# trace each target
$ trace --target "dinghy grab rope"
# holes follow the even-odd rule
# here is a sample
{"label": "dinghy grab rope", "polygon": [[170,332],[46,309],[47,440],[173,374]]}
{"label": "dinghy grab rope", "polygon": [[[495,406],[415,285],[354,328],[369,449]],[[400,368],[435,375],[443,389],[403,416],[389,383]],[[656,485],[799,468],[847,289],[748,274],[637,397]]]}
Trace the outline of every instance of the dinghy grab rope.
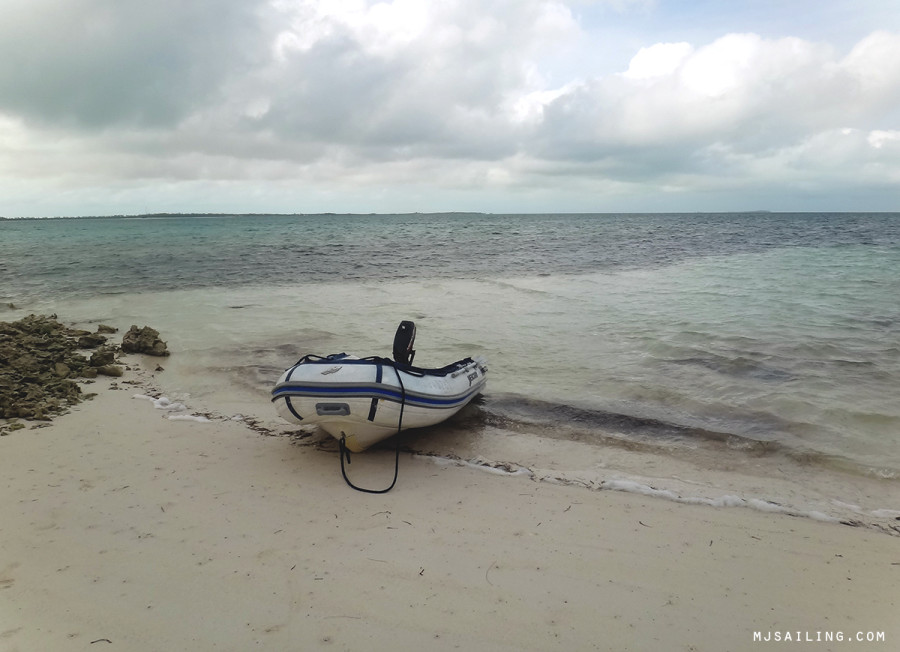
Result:
{"label": "dinghy grab rope", "polygon": [[[346,446],[346,436],[343,432],[339,442],[341,469],[342,475],[347,485],[356,490],[361,492],[375,494],[383,494],[389,492],[395,485],[398,477],[400,445],[398,440],[395,449],[395,464],[393,480],[387,488],[378,490],[370,489],[355,485],[348,477],[345,467],[345,455],[347,465],[351,464],[350,452]],[[389,365],[394,369],[401,391],[401,398],[400,411],[398,421],[398,436],[402,429],[403,416],[406,399],[406,393],[402,378],[399,371],[394,363],[388,360],[391,364]]]}

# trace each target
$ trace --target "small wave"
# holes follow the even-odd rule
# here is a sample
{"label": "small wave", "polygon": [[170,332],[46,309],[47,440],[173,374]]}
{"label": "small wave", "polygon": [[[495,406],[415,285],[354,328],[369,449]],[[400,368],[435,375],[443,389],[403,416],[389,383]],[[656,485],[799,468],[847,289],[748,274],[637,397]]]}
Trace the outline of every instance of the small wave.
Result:
{"label": "small wave", "polygon": [[188,409],[186,405],[180,402],[173,401],[165,396],[154,397],[146,394],[134,394],[132,398],[146,400],[150,401],[156,409],[166,411],[165,418],[174,421],[189,421],[201,423],[207,423],[211,421],[207,415],[193,414],[185,413]]}
{"label": "small wave", "polygon": [[512,476],[525,476],[535,481],[555,484],[580,486],[592,490],[606,490],[637,494],[684,504],[718,507],[741,507],[769,513],[774,513],[807,518],[820,521],[853,525],[860,524],[847,522],[818,510],[801,509],[754,497],[743,497],[729,494],[716,497],[709,497],[685,495],[668,489],[660,489],[635,480],[616,478],[609,479],[580,477],[559,472],[529,468],[506,462],[494,462],[480,457],[467,460],[453,456],[440,456],[428,454],[417,454],[439,465],[450,465],[463,466],[497,474]]}
{"label": "small wave", "polygon": [[173,401],[167,397],[163,396],[155,397],[143,394],[135,394],[132,398],[148,400],[152,403],[155,408],[170,411],[180,411],[188,409],[183,403]]}
{"label": "small wave", "polygon": [[513,463],[493,461],[479,456],[467,460],[455,455],[416,452],[415,455],[441,466],[460,466],[506,476],[523,476],[537,482],[580,487],[595,491],[617,491],[655,498],[683,504],[723,508],[744,508],[767,513],[779,514],[856,527],[867,527],[894,536],[900,536],[900,527],[891,522],[900,519],[900,512],[888,509],[877,509],[867,513],[855,506],[834,501],[832,513],[806,507],[800,507],[757,497],[726,494],[710,496],[692,495],[670,489],[659,488],[636,479],[617,477],[606,478],[596,474],[575,473],[532,468]]}
{"label": "small wave", "polygon": [[212,421],[204,415],[196,415],[178,414],[176,415],[167,415],[167,419],[174,421],[191,421],[201,423],[208,423]]}

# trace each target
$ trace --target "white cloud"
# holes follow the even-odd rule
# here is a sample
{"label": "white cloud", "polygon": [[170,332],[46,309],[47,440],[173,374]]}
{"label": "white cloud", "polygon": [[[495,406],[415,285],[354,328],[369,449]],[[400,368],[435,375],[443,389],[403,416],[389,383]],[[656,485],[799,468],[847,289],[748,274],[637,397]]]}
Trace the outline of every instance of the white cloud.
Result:
{"label": "white cloud", "polygon": [[634,80],[649,80],[656,79],[673,74],[683,63],[685,59],[693,53],[694,50],[690,43],[683,42],[679,43],[660,43],[647,47],[641,48],[635,56],[631,59],[628,70],[622,76]]}
{"label": "white cloud", "polygon": [[606,157],[610,151],[632,146],[664,148],[680,143],[687,155],[694,149],[724,140],[749,151],[764,151],[790,141],[799,142],[823,129],[851,126],[864,128],[886,117],[884,100],[900,91],[900,70],[891,64],[872,72],[872,51],[884,54],[900,46],[900,36],[877,36],[877,48],[863,43],[843,60],[829,47],[792,38],[768,40],[754,34],[731,34],[696,49],[684,44],[660,44],[640,50],[623,75],[592,80],[556,97],[545,108],[544,140],[557,156],[564,155],[570,139],[577,137],[582,156]]}
{"label": "white cloud", "polygon": [[280,59],[287,59],[291,50],[308,51],[318,44],[343,35],[352,38],[366,53],[382,56],[389,56],[423,36],[435,27],[429,5],[415,0],[395,0],[391,2],[380,2],[371,5],[363,0],[309,0],[301,2],[285,0],[278,0],[270,5],[286,21],[288,27],[277,35],[275,42],[275,54]]}
{"label": "white cloud", "polygon": [[900,131],[894,130],[885,131],[883,130],[875,130],[869,133],[867,140],[870,145],[876,149],[880,149],[888,147],[896,147],[900,146]]}

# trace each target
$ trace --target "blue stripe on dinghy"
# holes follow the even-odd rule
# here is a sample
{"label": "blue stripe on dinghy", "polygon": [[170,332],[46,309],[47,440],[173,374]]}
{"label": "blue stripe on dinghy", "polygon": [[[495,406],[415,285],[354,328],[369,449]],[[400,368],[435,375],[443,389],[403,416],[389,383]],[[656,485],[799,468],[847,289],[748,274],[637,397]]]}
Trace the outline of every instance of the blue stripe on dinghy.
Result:
{"label": "blue stripe on dinghy", "polygon": [[[384,398],[388,400],[399,400],[403,399],[403,393],[389,385],[361,384],[357,385],[341,384],[303,384],[296,382],[281,384],[272,390],[273,397],[286,393],[291,395],[300,396],[326,397],[344,394],[355,398],[366,397],[373,397]],[[483,384],[479,384],[462,393],[450,396],[442,396],[415,392],[408,390],[405,393],[407,400],[411,400],[429,403],[453,403],[479,392]]]}
{"label": "blue stripe on dinghy", "polygon": [[[364,386],[324,386],[292,384],[276,387],[272,392],[273,401],[283,396],[332,397],[342,395],[351,398],[380,398],[400,403],[404,398],[399,391],[383,387]],[[407,404],[423,407],[448,407],[465,402],[480,391],[481,384],[466,393],[452,397],[444,398],[421,395],[417,395],[407,391],[405,399]]]}

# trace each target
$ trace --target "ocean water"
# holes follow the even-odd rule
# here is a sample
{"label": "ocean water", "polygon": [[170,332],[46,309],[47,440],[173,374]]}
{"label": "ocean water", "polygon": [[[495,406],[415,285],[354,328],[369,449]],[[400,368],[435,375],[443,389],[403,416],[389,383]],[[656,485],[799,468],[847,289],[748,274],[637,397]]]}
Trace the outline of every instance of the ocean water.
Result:
{"label": "ocean water", "polygon": [[438,458],[527,470],[536,478],[600,488],[626,488],[714,504],[760,504],[789,511],[890,526],[900,508],[900,214],[747,214],[553,215],[497,215],[467,214],[158,217],[0,221],[0,319],[9,320],[31,312],[54,312],[69,322],[151,325],[161,331],[174,354],[157,377],[164,390],[198,411],[248,415],[275,428],[268,392],[280,372],[306,353],[389,354],[395,327],[404,318],[418,323],[417,364],[436,367],[475,353],[489,358],[489,385],[484,397],[448,424],[404,439],[410,449]]}

